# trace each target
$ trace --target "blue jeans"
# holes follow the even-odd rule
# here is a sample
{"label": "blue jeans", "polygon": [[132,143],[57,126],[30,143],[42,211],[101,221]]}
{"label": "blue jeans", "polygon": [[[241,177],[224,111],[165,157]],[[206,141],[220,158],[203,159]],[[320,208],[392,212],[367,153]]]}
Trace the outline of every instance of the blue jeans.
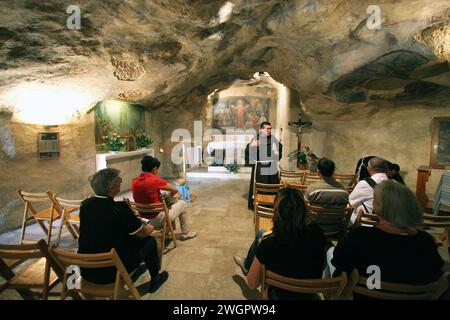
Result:
{"label": "blue jeans", "polygon": [[266,231],[264,230],[260,230],[257,234],[255,239],[250,247],[244,262],[244,267],[249,271],[256,253],[256,249],[258,244],[258,241]]}

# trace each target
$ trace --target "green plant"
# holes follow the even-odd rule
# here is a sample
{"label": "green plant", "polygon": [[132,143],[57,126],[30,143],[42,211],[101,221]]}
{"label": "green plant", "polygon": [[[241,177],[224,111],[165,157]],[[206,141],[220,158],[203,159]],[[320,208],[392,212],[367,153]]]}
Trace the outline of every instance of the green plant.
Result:
{"label": "green plant", "polygon": [[152,139],[145,133],[140,133],[136,135],[136,142],[138,147],[143,148],[147,147],[153,143]]}
{"label": "green plant", "polygon": [[307,167],[311,172],[315,172],[317,169],[317,163],[319,159],[319,157],[313,153],[309,147],[305,146],[300,150],[295,150],[289,153],[287,157],[293,158],[294,156],[297,160],[298,164],[301,164]]}
{"label": "green plant", "polygon": [[119,151],[125,144],[118,134],[114,133],[113,134],[112,136],[103,136],[103,139],[106,145],[110,151]]}
{"label": "green plant", "polygon": [[228,170],[228,172],[233,173],[237,173],[240,167],[238,164],[234,163],[235,164],[227,164],[223,166]]}

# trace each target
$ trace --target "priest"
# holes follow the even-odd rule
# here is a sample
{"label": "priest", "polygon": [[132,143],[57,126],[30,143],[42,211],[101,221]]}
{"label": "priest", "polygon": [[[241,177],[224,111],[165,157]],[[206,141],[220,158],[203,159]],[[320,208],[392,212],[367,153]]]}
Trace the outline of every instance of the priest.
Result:
{"label": "priest", "polygon": [[273,136],[271,135],[272,125],[268,122],[261,122],[259,132],[246,147],[245,153],[246,157],[246,163],[253,166],[251,175],[248,199],[248,208],[252,210],[254,209],[253,189],[255,182],[271,184],[275,184],[279,183],[278,163],[282,155],[282,146],[278,140]]}

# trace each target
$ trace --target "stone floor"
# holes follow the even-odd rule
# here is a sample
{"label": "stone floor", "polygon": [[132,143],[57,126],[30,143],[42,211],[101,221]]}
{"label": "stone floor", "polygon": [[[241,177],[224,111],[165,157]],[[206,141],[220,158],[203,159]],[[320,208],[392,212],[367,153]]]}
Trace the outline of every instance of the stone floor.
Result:
{"label": "stone floor", "polygon": [[[190,189],[195,198],[188,210],[192,230],[199,232],[197,237],[187,241],[177,241],[178,247],[163,256],[163,269],[169,271],[169,279],[156,293],[143,295],[143,299],[162,300],[175,299],[198,300],[211,299],[259,299],[259,291],[248,289],[240,269],[234,264],[233,256],[238,255],[244,256],[254,237],[252,217],[252,212],[247,209],[248,180],[193,179],[193,177],[190,181]],[[0,243],[17,244],[20,236],[20,229],[0,235]],[[59,245],[63,247],[76,247],[76,243],[66,230]],[[36,224],[27,228],[27,235],[38,238],[43,234]],[[20,299],[19,295],[13,290],[7,290],[0,294],[0,299]],[[141,293],[146,288],[145,284],[151,279],[147,273],[138,280],[137,285]],[[119,195],[117,199],[130,196],[130,192]],[[53,232],[56,234],[59,227],[57,223]],[[179,221],[176,226],[179,232]]]}

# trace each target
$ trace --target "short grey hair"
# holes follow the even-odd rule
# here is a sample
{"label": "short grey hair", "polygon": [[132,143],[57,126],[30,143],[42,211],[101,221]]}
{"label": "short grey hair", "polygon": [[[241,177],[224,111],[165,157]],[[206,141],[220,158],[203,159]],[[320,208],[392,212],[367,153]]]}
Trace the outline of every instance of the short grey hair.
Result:
{"label": "short grey hair", "polygon": [[106,168],[97,172],[93,175],[89,177],[90,184],[92,188],[96,195],[107,196],[109,187],[112,185],[119,176],[120,170],[113,168]]}
{"label": "short grey hair", "polygon": [[378,157],[373,157],[375,158],[370,159],[368,163],[368,167],[370,167],[373,171],[381,173],[386,173],[388,166],[387,161],[383,159]]}
{"label": "short grey hair", "polygon": [[423,220],[423,210],[416,197],[410,189],[404,185],[395,181],[389,180],[385,180],[376,186],[374,190],[374,212],[380,217],[386,220],[393,226],[401,228],[414,228],[422,224]]}

